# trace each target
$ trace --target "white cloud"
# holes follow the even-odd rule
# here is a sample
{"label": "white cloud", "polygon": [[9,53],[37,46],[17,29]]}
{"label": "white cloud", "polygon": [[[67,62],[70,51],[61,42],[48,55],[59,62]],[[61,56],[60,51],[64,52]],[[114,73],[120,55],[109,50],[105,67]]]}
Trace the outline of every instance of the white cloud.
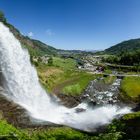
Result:
{"label": "white cloud", "polygon": [[55,34],[51,29],[47,29],[46,32],[47,35],[50,36],[51,36]]}
{"label": "white cloud", "polygon": [[28,35],[29,37],[33,37],[34,35],[34,33],[33,32],[29,32]]}

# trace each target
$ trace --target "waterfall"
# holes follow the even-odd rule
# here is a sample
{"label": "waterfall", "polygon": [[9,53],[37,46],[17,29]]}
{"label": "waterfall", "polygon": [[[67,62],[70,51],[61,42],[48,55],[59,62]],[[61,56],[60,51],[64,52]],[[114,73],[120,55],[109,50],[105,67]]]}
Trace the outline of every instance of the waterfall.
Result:
{"label": "waterfall", "polygon": [[[130,112],[130,109],[126,107],[120,109],[117,105],[108,105],[100,107],[93,109],[89,108],[87,104],[86,103],[82,103],[76,107],[71,109],[69,109],[63,106],[51,99],[49,95],[46,92],[41,86],[39,82],[38,76],[35,68],[31,65],[30,60],[30,58],[27,50],[23,48],[22,47],[20,43],[3,23],[0,23],[0,68],[2,72],[5,82],[6,91],[4,95],[9,99],[13,101],[26,109],[30,116],[41,121],[49,121],[57,124],[61,124],[70,126],[75,128],[84,130],[89,131],[94,128],[101,125],[108,124],[116,115]],[[81,108],[81,107],[86,109],[86,111],[79,113],[75,112],[76,108]]]}

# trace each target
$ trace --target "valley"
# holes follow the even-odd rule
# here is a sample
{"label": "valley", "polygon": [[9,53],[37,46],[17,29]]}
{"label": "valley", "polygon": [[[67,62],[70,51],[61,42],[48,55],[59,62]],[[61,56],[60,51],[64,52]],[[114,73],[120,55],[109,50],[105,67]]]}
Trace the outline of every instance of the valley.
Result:
{"label": "valley", "polygon": [[[5,37],[1,31],[0,46],[0,72],[0,94],[0,138],[11,139],[21,139],[26,140],[30,139],[34,140],[45,139],[54,139],[59,140],[63,139],[74,140],[78,139],[81,140],[85,139],[90,140],[111,140],[128,139],[130,138],[139,140],[140,136],[139,132],[140,128],[140,81],[139,58],[139,49],[140,51],[139,39],[127,41],[127,43],[119,43],[119,50],[118,46],[114,46],[104,51],[95,52],[91,52],[76,50],[66,50],[56,49],[53,47],[46,44],[23,35],[13,26],[6,21],[5,17],[0,16],[0,22],[1,30],[5,31],[7,36],[11,39],[14,49],[10,47],[10,43],[4,40]],[[29,54],[25,51],[26,48],[28,50]],[[16,40],[21,42],[16,44]],[[7,93],[3,93],[3,88],[6,92]],[[10,88],[11,93],[7,92]],[[125,53],[124,48],[128,50]],[[131,61],[127,60],[131,57]],[[126,45],[130,47],[124,47]],[[14,53],[11,55],[7,54]]]}

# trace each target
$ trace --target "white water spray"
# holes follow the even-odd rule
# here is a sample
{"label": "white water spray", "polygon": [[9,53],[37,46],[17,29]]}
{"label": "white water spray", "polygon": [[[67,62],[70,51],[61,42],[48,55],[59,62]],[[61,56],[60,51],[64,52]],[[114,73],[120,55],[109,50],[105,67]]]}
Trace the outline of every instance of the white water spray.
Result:
{"label": "white water spray", "polygon": [[[127,113],[130,111],[129,108],[124,108],[120,109],[119,110],[117,106],[106,105],[108,106],[101,107],[94,109],[89,109],[86,104],[83,103],[76,107],[72,109],[69,109],[63,106],[53,102],[42,87],[41,87],[35,68],[31,65],[30,60],[29,54],[28,54],[27,50],[26,50],[22,48],[20,43],[9,30],[8,28],[1,23],[0,24],[0,66],[1,70],[6,82],[6,88],[7,91],[5,95],[7,98],[11,99],[18,104],[25,108],[29,113],[29,115],[36,119],[38,119],[44,121],[49,121],[57,124],[61,124],[70,126],[75,128],[84,130],[89,131],[97,127],[97,126],[106,124],[110,122],[116,115],[121,114]],[[81,107],[86,109],[86,112],[76,113],[75,109]]]}

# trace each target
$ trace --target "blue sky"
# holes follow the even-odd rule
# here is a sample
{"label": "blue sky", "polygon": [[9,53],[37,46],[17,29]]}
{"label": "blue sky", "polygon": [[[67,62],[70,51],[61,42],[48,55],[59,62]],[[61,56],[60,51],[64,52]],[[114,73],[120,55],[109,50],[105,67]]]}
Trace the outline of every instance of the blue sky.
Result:
{"label": "blue sky", "polygon": [[124,40],[127,40],[133,38],[140,38],[140,0],[1,0],[0,4],[0,8],[5,14],[9,22],[18,28],[24,35],[28,35],[31,37],[42,41],[57,48],[66,49],[98,50],[107,48],[111,46]]}

